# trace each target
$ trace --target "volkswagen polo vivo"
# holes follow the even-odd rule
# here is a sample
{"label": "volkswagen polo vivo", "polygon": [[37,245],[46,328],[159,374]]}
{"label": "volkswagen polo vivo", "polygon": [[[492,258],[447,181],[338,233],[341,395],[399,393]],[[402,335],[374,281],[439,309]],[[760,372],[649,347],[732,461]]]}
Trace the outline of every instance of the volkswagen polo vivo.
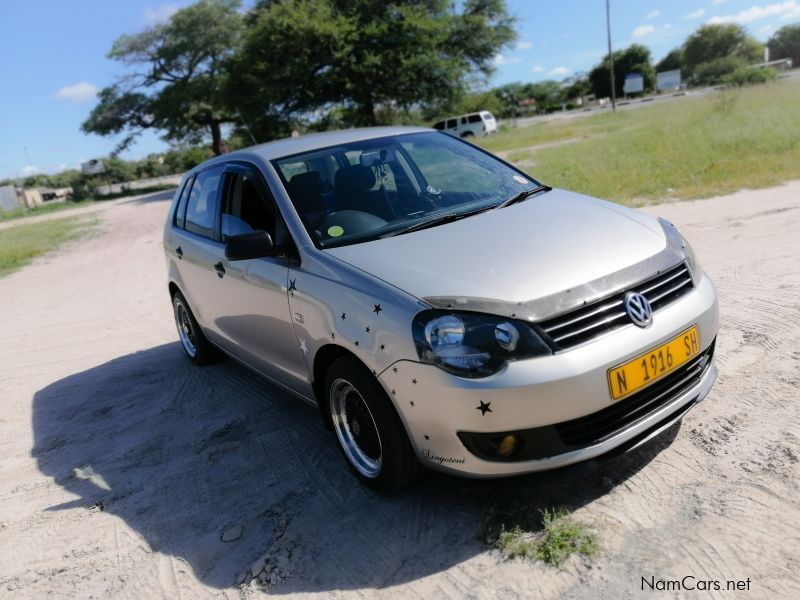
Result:
{"label": "volkswagen polo vivo", "polygon": [[687,241],[671,223],[609,202],[545,186],[517,168],[462,140],[429,129],[392,127],[333,132],[273,142],[214,158],[186,174],[170,209],[164,235],[171,298],[182,347],[193,363],[204,364],[220,350],[298,397],[316,404],[357,478],[375,489],[394,490],[416,478],[425,466],[471,477],[498,477],[556,468],[633,448],[670,426],[707,395],[716,377],[713,355],[719,320],[715,290]]}

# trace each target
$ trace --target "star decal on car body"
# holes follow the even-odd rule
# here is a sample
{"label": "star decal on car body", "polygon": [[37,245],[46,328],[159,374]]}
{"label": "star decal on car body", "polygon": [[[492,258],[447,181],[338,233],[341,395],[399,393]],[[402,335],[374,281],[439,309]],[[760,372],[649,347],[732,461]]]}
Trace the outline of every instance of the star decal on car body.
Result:
{"label": "star decal on car body", "polygon": [[346,313],[343,312],[341,315],[341,319],[344,320],[346,319]]}
{"label": "star decal on car body", "polygon": [[296,280],[294,279],[290,279],[289,281],[289,285],[287,291],[291,292],[293,296],[294,295],[294,291],[296,291]]}
{"label": "star decal on car body", "polygon": [[366,333],[369,333],[370,332],[370,328],[368,325],[365,329]]}
{"label": "star decal on car body", "polygon": [[487,412],[493,412],[490,407],[491,402],[486,402],[480,401],[480,406],[475,408],[477,409],[475,410],[480,410],[482,413],[482,417],[483,415],[484,417]]}
{"label": "star decal on car body", "polygon": [[308,351],[305,339],[301,338],[300,343],[300,348],[301,352],[305,355],[309,352]]}
{"label": "star decal on car body", "polygon": [[373,313],[374,311],[377,315],[378,314],[383,310],[380,304],[375,304],[374,306]]}
{"label": "star decal on car body", "polygon": [[426,434],[424,436],[425,440],[430,440],[430,436]]}

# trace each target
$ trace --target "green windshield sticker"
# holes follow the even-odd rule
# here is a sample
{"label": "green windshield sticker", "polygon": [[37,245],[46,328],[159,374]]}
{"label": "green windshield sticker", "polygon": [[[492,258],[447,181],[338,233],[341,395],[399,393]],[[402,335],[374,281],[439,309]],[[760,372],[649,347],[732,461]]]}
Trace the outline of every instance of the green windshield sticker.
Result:
{"label": "green windshield sticker", "polygon": [[328,228],[327,232],[329,236],[334,237],[339,237],[343,235],[344,233],[344,229],[340,226],[336,225]]}

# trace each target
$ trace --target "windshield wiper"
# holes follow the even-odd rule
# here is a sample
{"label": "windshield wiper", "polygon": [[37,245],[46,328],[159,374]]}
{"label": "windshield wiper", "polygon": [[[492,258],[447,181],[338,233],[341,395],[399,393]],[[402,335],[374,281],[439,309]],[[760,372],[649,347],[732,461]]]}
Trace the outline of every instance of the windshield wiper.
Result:
{"label": "windshield wiper", "polygon": [[494,209],[490,206],[488,207],[483,207],[469,211],[454,213],[448,213],[429,219],[392,231],[380,236],[382,238],[386,238],[404,234],[439,225],[448,223],[486,211]]}
{"label": "windshield wiper", "polygon": [[513,204],[520,202],[537,193],[550,191],[552,187],[541,185],[533,189],[525,190],[506,200],[500,203],[494,207],[494,210],[501,209]]}

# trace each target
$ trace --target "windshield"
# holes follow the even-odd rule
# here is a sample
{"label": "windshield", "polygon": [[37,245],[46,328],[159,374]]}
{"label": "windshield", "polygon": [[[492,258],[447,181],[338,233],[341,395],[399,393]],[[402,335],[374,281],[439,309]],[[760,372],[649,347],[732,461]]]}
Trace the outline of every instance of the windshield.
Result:
{"label": "windshield", "polygon": [[453,217],[493,207],[515,195],[540,185],[527,176],[477,148],[445,133],[423,132],[374,139],[340,145],[279,159],[273,162],[304,225],[317,246],[323,248],[359,243],[398,233],[424,221],[435,220],[445,215]]}

